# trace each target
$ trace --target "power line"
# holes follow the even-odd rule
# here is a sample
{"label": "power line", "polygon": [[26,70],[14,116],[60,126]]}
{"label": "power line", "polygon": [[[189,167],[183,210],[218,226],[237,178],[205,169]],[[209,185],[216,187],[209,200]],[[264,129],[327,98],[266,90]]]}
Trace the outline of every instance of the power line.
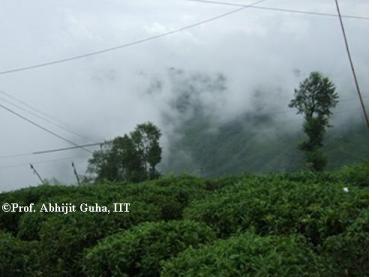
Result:
{"label": "power line", "polygon": [[6,95],[10,98],[15,99],[17,99],[16,101],[21,103],[25,103],[23,105],[28,107],[30,110],[27,109],[4,98],[0,97],[0,100],[6,102],[14,107],[15,107],[34,116],[51,124],[58,128],[59,128],[69,133],[84,139],[88,139],[87,138],[71,130],[70,130],[62,125],[55,122],[55,120],[48,119],[47,117],[42,115],[44,113],[40,111],[39,111],[21,100],[19,100],[17,98],[13,97],[5,92],[0,90],[0,93]]}
{"label": "power line", "polygon": [[355,70],[351,56],[350,50],[344,27],[342,18],[338,2],[338,0],[335,0],[335,2],[337,10],[341,28],[345,45],[349,61],[353,76],[356,88],[360,102],[364,116],[366,123],[368,129],[369,127],[369,122],[368,115],[365,108],[360,89]]}
{"label": "power line", "polygon": [[120,49],[129,47],[140,44],[174,34],[189,29],[211,22],[230,15],[241,11],[242,10],[260,3],[267,0],[261,0],[251,4],[213,17],[188,25],[166,32],[156,35],[141,39],[131,42],[108,48],[70,57],[51,61],[32,65],[20,67],[2,71],[0,71],[0,75],[8,74],[23,71],[44,67],[76,60],[88,57],[102,54]]}
{"label": "power line", "polygon": [[[56,137],[75,146],[77,146],[79,145],[70,140],[56,133],[45,127],[44,127],[37,123],[18,113],[11,109],[7,107],[2,104],[0,104],[0,107],[9,112],[28,122],[33,125]],[[82,147],[79,147],[82,149],[90,153],[92,153],[91,151]]]}
{"label": "power line", "polygon": [[[279,12],[280,12],[303,14],[320,16],[333,17],[338,17],[338,15],[336,14],[321,12],[317,12],[301,10],[293,9],[275,8],[271,7],[255,6],[251,6],[244,4],[235,3],[218,1],[208,0],[186,0],[192,2],[197,2],[209,4],[215,4],[232,6],[252,8],[253,9],[267,10]],[[365,20],[369,20],[369,18],[368,17],[349,15],[344,15],[341,17],[345,18],[356,19]]]}
{"label": "power line", "polygon": [[32,154],[34,155],[50,153],[54,152],[58,152],[63,151],[70,150],[78,148],[85,147],[99,146],[105,144],[112,142],[110,141],[106,141],[108,142],[103,142],[95,143],[80,145],[69,147],[53,149],[46,150],[33,152]]}
{"label": "power line", "polygon": [[[33,162],[33,164],[42,164],[56,162],[64,161],[69,160],[85,160],[85,158],[74,156],[70,156],[72,157],[67,157],[61,158],[44,160]],[[21,163],[19,164],[9,165],[5,166],[1,166],[0,169],[0,170],[5,169],[11,168],[15,168],[29,166],[29,163]]]}
{"label": "power line", "polygon": [[9,155],[6,155],[0,156],[0,158],[9,158],[18,157],[35,155],[51,153],[55,152],[59,152],[64,151],[71,150],[84,147],[84,148],[89,147],[91,147],[106,144],[112,142],[110,141],[106,141],[108,142],[103,142],[95,143],[85,144],[74,146],[61,148],[57,148],[45,150],[38,151],[25,153]]}

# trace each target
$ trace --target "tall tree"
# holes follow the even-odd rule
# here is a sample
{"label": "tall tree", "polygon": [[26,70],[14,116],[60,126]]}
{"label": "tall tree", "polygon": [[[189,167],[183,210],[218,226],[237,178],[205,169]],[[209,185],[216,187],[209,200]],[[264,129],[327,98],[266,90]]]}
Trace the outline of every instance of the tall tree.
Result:
{"label": "tall tree", "polygon": [[121,137],[117,137],[103,149],[94,152],[93,157],[89,160],[88,171],[90,173],[94,173],[96,181],[108,180],[111,181],[118,181],[139,182],[148,179],[153,179],[159,175],[156,170],[156,166],[161,160],[161,148],[159,144],[159,141],[161,134],[160,130],[153,124],[149,122],[137,126],[135,131],[131,132],[129,136],[125,135]]}
{"label": "tall tree", "polygon": [[305,152],[308,167],[312,170],[317,171],[322,171],[328,162],[321,149],[324,137],[327,127],[330,127],[329,122],[330,117],[332,114],[331,109],[336,106],[338,97],[335,86],[329,79],[318,72],[312,72],[308,78],[301,82],[298,89],[295,89],[294,97],[290,102],[289,107],[297,108],[297,114],[304,114],[305,121],[303,126],[305,134],[307,135],[307,140],[300,144],[300,149]]}
{"label": "tall tree", "polygon": [[138,125],[136,129],[130,134],[137,151],[141,157],[142,163],[150,179],[154,178],[157,175],[156,170],[156,166],[161,160],[161,149],[159,145],[159,141],[161,134],[160,129],[150,122],[149,122]]}

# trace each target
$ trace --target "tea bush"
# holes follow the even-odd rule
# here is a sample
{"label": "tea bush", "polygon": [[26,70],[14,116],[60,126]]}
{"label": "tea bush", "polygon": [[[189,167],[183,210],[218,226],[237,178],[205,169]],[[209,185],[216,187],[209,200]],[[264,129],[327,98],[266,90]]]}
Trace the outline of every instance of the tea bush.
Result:
{"label": "tea bush", "polygon": [[145,223],[135,227],[125,232],[113,235],[103,240],[99,244],[88,251],[84,260],[84,265],[87,276],[159,276],[160,270],[160,262],[173,256],[191,246],[196,247],[203,243],[209,242],[215,239],[214,234],[209,227],[203,224],[187,221],[171,221],[167,222]]}
{"label": "tea bush", "polygon": [[242,182],[214,194],[203,200],[193,202],[184,212],[186,218],[193,220],[204,222],[214,228],[220,237],[227,237],[233,233],[252,228],[259,234],[284,234],[299,233],[305,235],[315,246],[329,236],[342,233],[359,214],[360,209],[368,207],[368,190],[355,187],[345,192],[342,185],[333,183],[307,183],[291,182],[273,179],[269,182],[258,180]]}
{"label": "tea bush", "polygon": [[[112,182],[92,185],[74,186],[57,186],[45,185],[0,194],[0,203],[17,203],[24,205],[35,203],[36,210],[44,203],[96,203],[109,206],[116,202],[131,202],[131,212],[126,214],[103,214],[78,212],[66,215],[50,213],[0,213],[0,230],[6,231],[0,234],[0,276],[84,276],[84,268],[88,276],[103,275],[107,272],[119,275],[158,276],[164,263],[164,274],[171,274],[180,262],[180,269],[186,264],[193,265],[194,259],[202,262],[197,249],[187,250],[191,246],[195,248],[204,243],[214,243],[202,251],[234,253],[239,251],[248,255],[230,254],[232,261],[228,262],[226,256],[217,262],[212,254],[205,265],[195,266],[195,273],[228,276],[237,273],[244,275],[248,263],[257,267],[247,269],[253,276],[257,274],[275,276],[287,273],[282,265],[287,264],[291,275],[301,271],[300,276],[316,276],[320,272],[312,269],[315,263],[326,273],[332,269],[331,274],[324,276],[365,276],[368,269],[368,165],[357,165],[333,172],[320,174],[308,172],[259,176],[234,176],[208,180],[190,176],[166,177],[137,184],[117,183]],[[293,254],[287,254],[284,241],[292,248]],[[269,241],[275,245],[272,251],[266,247]],[[310,256],[310,260],[301,260],[305,254]],[[324,263],[318,263],[318,255],[324,259]],[[263,253],[255,255],[250,253],[261,253],[258,246],[263,247]],[[129,245],[131,256],[125,256]],[[168,265],[169,258],[175,262]],[[177,260],[177,255],[186,261]],[[250,243],[258,247],[249,248]],[[248,230],[256,235],[246,234]],[[278,274],[274,271],[278,265]],[[232,249],[227,245],[232,242]],[[274,257],[270,264],[269,257]]]}
{"label": "tea bush", "polygon": [[339,178],[339,179],[347,185],[366,187],[368,187],[369,183],[369,167],[367,162],[359,164],[350,166],[346,166],[334,174]]}
{"label": "tea bush", "polygon": [[334,236],[329,237],[324,244],[323,250],[328,257],[334,260],[335,268],[339,270],[337,276],[368,276],[369,235],[368,228],[368,210],[366,209],[361,214],[346,230],[344,233]]}
{"label": "tea bush", "polygon": [[283,237],[279,236],[270,236],[262,237],[252,233],[245,233],[238,236],[230,238],[226,240],[220,240],[211,245],[205,246],[199,249],[187,249],[174,258],[163,262],[161,276],[165,277],[176,276],[190,277],[197,276],[219,276],[223,277],[248,276],[276,276],[280,277],[284,276],[288,277],[307,276],[332,276],[330,270],[320,257],[313,253],[311,249],[307,247],[303,239],[296,236]]}
{"label": "tea bush", "polygon": [[135,202],[131,207],[131,213],[113,213],[109,214],[95,213],[82,213],[78,212],[65,215],[53,215],[49,214],[46,221],[42,225],[40,229],[40,245],[41,251],[40,256],[45,265],[43,271],[46,276],[60,274],[68,276],[82,276],[81,260],[84,249],[95,245],[97,241],[107,236],[119,231],[128,229],[133,226],[145,221],[160,220],[160,213],[156,206],[140,202]]}
{"label": "tea bush", "polygon": [[37,276],[38,265],[38,242],[24,242],[12,236],[11,234],[2,232],[0,230],[0,276]]}

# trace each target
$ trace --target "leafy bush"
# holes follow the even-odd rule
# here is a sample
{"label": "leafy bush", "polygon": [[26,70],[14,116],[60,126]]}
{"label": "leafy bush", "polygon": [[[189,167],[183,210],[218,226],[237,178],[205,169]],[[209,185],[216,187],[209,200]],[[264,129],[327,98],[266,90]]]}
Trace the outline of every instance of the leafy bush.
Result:
{"label": "leafy bush", "polygon": [[368,187],[369,183],[369,167],[367,162],[363,163],[351,166],[347,166],[343,167],[340,171],[336,173],[336,176],[340,176],[338,177],[347,185],[366,187]]}
{"label": "leafy bush", "polygon": [[[81,188],[74,186],[50,185],[41,185],[36,187],[31,187],[25,188],[15,191],[3,193],[0,194],[0,203],[17,203],[21,206],[22,205],[28,205],[31,203],[37,203],[42,201],[51,197],[57,197],[63,195],[72,195],[80,190],[81,192]],[[20,212],[13,213],[0,213],[0,229],[6,230],[15,234],[19,228],[18,224],[21,217],[24,213]]]}
{"label": "leafy bush", "polygon": [[106,238],[97,245],[88,251],[85,257],[84,262],[85,271],[88,276],[159,276],[160,268],[160,262],[173,256],[191,246],[196,247],[203,243],[209,242],[215,239],[214,233],[206,225],[189,221],[172,221],[168,222],[145,223],[135,227],[125,232],[116,234]]}
{"label": "leafy bush", "polygon": [[11,234],[0,232],[0,276],[36,276],[38,267],[38,253],[37,249],[38,245],[36,242],[24,242],[14,238]]}
{"label": "leafy bush", "polygon": [[346,230],[344,233],[330,237],[325,241],[323,250],[328,257],[333,260],[338,270],[337,276],[368,276],[369,233],[368,230],[368,211],[366,208],[362,213]]}
{"label": "leafy bush", "polygon": [[299,233],[305,235],[315,246],[329,236],[342,233],[359,214],[361,209],[368,207],[368,193],[367,189],[352,188],[349,192],[345,192],[342,185],[330,183],[300,183],[273,179],[269,182],[257,179],[252,181],[248,180],[211,195],[205,199],[194,202],[185,210],[185,218],[204,222],[214,228],[220,237],[226,237],[233,233],[252,228],[259,234],[284,234]]}
{"label": "leafy bush", "polygon": [[[209,191],[209,182],[200,178],[188,176],[180,177],[164,177],[154,181],[150,181],[139,184],[113,183],[103,184],[99,184],[92,186],[59,186],[44,185],[37,187],[33,187],[22,189],[17,191],[0,194],[0,201],[10,203],[15,202],[21,205],[36,204],[36,208],[40,207],[40,203],[74,203],[79,205],[82,202],[87,202],[103,204],[110,204],[119,200],[131,198],[133,202],[142,202],[151,203],[159,209],[161,219],[167,220],[172,219],[180,219],[184,209],[192,199],[197,199],[205,197],[205,192]],[[25,240],[32,240],[39,239],[39,231],[42,224],[50,215],[46,215],[37,213],[20,213],[0,213],[0,228],[7,230]],[[221,182],[218,181],[213,183],[218,187]]]}
{"label": "leafy bush", "polygon": [[188,249],[178,255],[178,256],[163,263],[161,275],[165,277],[172,276],[222,276],[226,277],[245,276],[317,276],[331,276],[324,273],[330,273],[328,267],[322,262],[321,258],[316,255],[305,245],[304,240],[296,236],[284,237],[273,236],[261,237],[252,233],[245,233],[238,236],[225,240],[220,240],[211,245],[205,246],[199,249]]}
{"label": "leafy bush", "polygon": [[131,203],[131,212],[123,214],[119,213],[103,214],[105,213],[82,213],[78,212],[65,215],[53,215],[49,214],[46,221],[42,225],[40,229],[40,243],[41,251],[40,255],[45,265],[43,269],[45,275],[49,276],[57,274],[69,276],[82,276],[81,260],[84,249],[93,246],[99,240],[116,232],[127,229],[144,221],[159,220],[161,214],[155,205],[139,202]]}
{"label": "leafy bush", "polygon": [[[24,205],[35,203],[37,209],[43,203],[97,203],[101,205],[110,205],[114,202],[132,202],[131,212],[127,214],[72,213],[67,215],[35,213],[0,213],[0,229],[9,233],[0,233],[0,276],[81,276],[83,272],[82,260],[88,273],[106,272],[133,272],[140,274],[159,275],[160,261],[173,257],[190,246],[215,240],[215,235],[204,224],[215,230],[216,237],[227,238],[233,234],[249,230],[261,236],[268,236],[275,241],[284,236],[303,235],[309,247],[328,261],[334,270],[333,276],[364,276],[368,268],[368,187],[366,165],[347,167],[338,172],[317,174],[308,172],[262,176],[235,176],[208,180],[191,176],[165,177],[139,184],[109,183],[84,186],[54,186],[46,185],[0,194],[0,202],[17,203]],[[222,260],[220,264],[208,266],[207,272],[216,270],[215,275],[222,276],[218,269],[226,264],[233,273],[240,270],[240,266],[231,265]],[[126,244],[131,247],[132,256],[125,256]],[[294,245],[303,245],[302,241],[296,238]],[[190,238],[187,234],[193,234],[197,229],[197,236]],[[313,271],[304,271],[299,276],[309,274]],[[192,222],[168,221],[186,219]],[[111,257],[115,256],[113,260],[106,260],[106,254]],[[241,259],[252,259],[243,254]],[[285,251],[280,250],[282,254],[285,259]],[[148,221],[154,222],[137,226]],[[119,260],[124,256],[125,262]]]}

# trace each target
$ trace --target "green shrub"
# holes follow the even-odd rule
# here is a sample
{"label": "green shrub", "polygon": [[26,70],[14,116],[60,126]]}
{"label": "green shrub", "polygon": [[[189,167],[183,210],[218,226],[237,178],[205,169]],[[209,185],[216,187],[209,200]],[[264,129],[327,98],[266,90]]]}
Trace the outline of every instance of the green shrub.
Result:
{"label": "green shrub", "polygon": [[93,246],[99,240],[118,231],[125,230],[144,221],[159,220],[161,214],[155,205],[139,202],[133,202],[131,205],[130,213],[113,213],[109,214],[99,213],[82,213],[78,212],[65,215],[53,215],[49,214],[39,230],[41,250],[40,256],[45,264],[43,271],[46,276],[54,275],[58,274],[62,276],[81,276],[82,272],[81,263],[81,259],[83,255],[84,249]]}
{"label": "green shrub", "polygon": [[38,264],[38,246],[37,242],[24,242],[14,238],[11,234],[0,232],[0,276],[37,276]]}
{"label": "green shrub", "polygon": [[[41,186],[24,188],[16,191],[6,192],[0,194],[0,203],[17,203],[20,205],[28,205],[31,203],[37,203],[51,196],[56,197],[60,195],[66,195],[71,194],[79,188],[75,186],[49,185],[39,185]],[[0,213],[0,229],[6,230],[15,234],[17,233],[19,220],[24,213],[18,212],[13,213]]]}
{"label": "green shrub", "polygon": [[[168,220],[181,219],[185,207],[189,204],[191,200],[205,198],[207,193],[210,191],[210,181],[199,178],[189,176],[175,177],[169,176],[171,177],[164,177],[157,180],[147,182],[140,184],[133,184],[127,185],[124,189],[126,194],[136,201],[141,201],[155,204],[160,209],[161,215],[161,219]],[[220,182],[217,181],[215,183],[217,187]]]}
{"label": "green shrub", "polygon": [[206,225],[189,221],[172,221],[168,222],[145,223],[125,232],[113,235],[103,240],[99,244],[88,251],[84,259],[85,271],[88,276],[159,276],[160,270],[160,261],[170,258],[190,246],[196,247],[203,243],[211,242],[215,237],[212,231]]}
{"label": "green shrub", "polygon": [[[40,240],[39,232],[43,222],[47,220],[49,216],[53,216],[50,214],[48,214],[37,212],[33,213],[25,213],[20,217],[18,225],[17,236],[19,239],[29,241],[36,240]],[[41,205],[37,205],[34,209],[39,209]]]}
{"label": "green shrub", "polygon": [[211,245],[205,246],[199,249],[188,249],[178,255],[178,256],[163,263],[161,275],[165,277],[172,276],[219,276],[223,277],[248,276],[284,276],[288,277],[293,276],[331,276],[328,268],[322,261],[321,258],[316,255],[309,249],[301,238],[295,236],[285,237],[271,236],[261,237],[252,233],[245,233],[238,236],[225,240],[220,240]]}
{"label": "green shrub", "polygon": [[[37,208],[43,203],[97,203],[103,205],[124,201],[132,203],[130,214],[113,214],[77,213],[68,215],[35,213],[0,213],[0,229],[10,233],[0,235],[1,244],[0,251],[1,276],[14,276],[16,268],[19,276],[26,272],[35,273],[45,276],[79,276],[83,274],[81,262],[87,249],[91,252],[98,241],[119,232],[116,246],[122,251],[119,237],[126,237],[126,230],[146,221],[172,220],[185,218],[200,224],[205,223],[215,230],[218,237],[226,238],[235,233],[252,230],[259,235],[277,235],[300,234],[307,238],[308,246],[320,254],[339,270],[335,276],[349,275],[354,276],[362,276],[366,271],[366,261],[369,255],[366,249],[368,228],[367,212],[363,214],[368,208],[368,172],[365,165],[345,168],[339,172],[317,174],[306,172],[255,177],[249,176],[220,178],[207,180],[188,176],[176,177],[163,177],[159,179],[138,184],[109,183],[84,186],[41,186],[0,194],[0,202],[17,203],[25,205],[35,203]],[[140,257],[130,261],[142,273],[157,268],[160,260],[166,259],[166,254],[158,259],[154,253],[143,261]],[[146,241],[145,247],[153,246],[160,253],[163,246],[160,236],[167,238],[164,234],[153,231],[147,231],[144,238],[138,235],[137,241],[141,239]],[[103,258],[102,263],[97,263],[89,269],[85,257],[84,264],[88,270],[104,267],[108,264]],[[42,262],[34,261],[31,257],[36,249]],[[109,249],[108,242],[99,247]],[[177,254],[173,249],[167,258]],[[18,258],[11,255],[23,251]],[[116,270],[114,262],[108,265]],[[146,238],[149,233],[154,239]],[[342,189],[348,187],[348,192]],[[136,236],[139,231],[133,231]],[[148,226],[146,230],[153,230]],[[134,245],[133,249],[140,248]]]}
{"label": "green shrub", "polygon": [[367,162],[351,166],[346,166],[336,173],[336,174],[345,185],[359,186],[364,187],[368,187],[369,183],[369,167]]}
{"label": "green shrub", "polygon": [[330,237],[325,241],[323,249],[324,253],[331,259],[333,260],[338,270],[338,276],[368,276],[369,233],[368,230],[368,210],[364,210],[361,215],[348,227],[344,233]]}
{"label": "green shrub", "polygon": [[214,228],[220,237],[226,237],[233,233],[252,228],[259,234],[284,234],[299,233],[305,235],[309,241],[316,245],[320,243],[329,236],[342,233],[359,214],[361,209],[368,207],[368,193],[367,189],[351,188],[348,193],[343,190],[343,185],[328,183],[300,183],[273,179],[269,182],[263,182],[259,180],[248,180],[211,195],[205,199],[194,202],[184,211],[185,218],[198,221],[204,222]]}

